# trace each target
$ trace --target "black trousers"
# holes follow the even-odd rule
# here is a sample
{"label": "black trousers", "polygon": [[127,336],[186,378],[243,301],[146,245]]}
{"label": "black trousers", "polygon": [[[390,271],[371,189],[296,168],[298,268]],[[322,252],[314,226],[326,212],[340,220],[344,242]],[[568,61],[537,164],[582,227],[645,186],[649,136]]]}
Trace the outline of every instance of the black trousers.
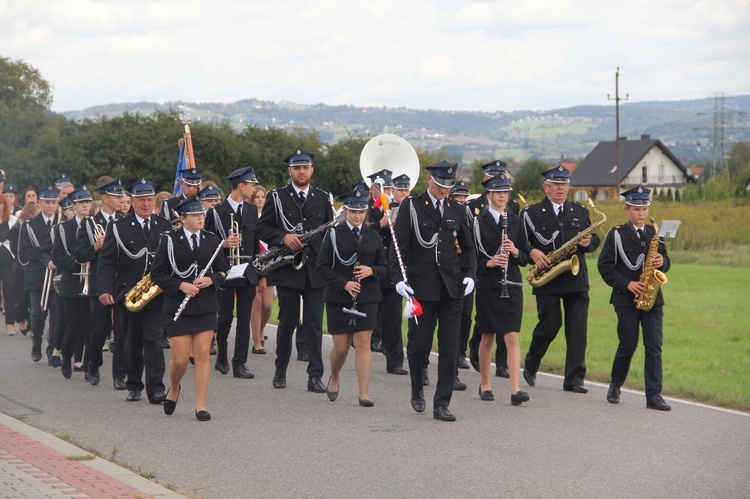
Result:
{"label": "black trousers", "polygon": [[[58,295],[54,292],[52,292],[49,299],[51,304],[52,300],[56,303],[57,319],[54,323],[54,347],[57,350],[62,350],[65,333],[67,326],[67,317],[66,310],[63,298]],[[53,328],[52,321],[50,321],[50,332]]]}
{"label": "black trousers", "polygon": [[621,387],[627,378],[632,358],[638,346],[639,334],[639,329],[642,328],[645,353],[644,378],[647,400],[656,395],[660,395],[662,390],[662,364],[663,324],[663,306],[658,306],[647,312],[639,310],[634,307],[615,307],[618,320],[617,330],[619,343],[614,359],[611,376],[611,383]]}
{"label": "black trousers", "polygon": [[[28,321],[30,316],[29,309],[29,293],[25,290],[24,273],[23,269],[14,269],[15,277],[15,312],[14,317],[16,322]],[[30,327],[27,323],[27,328]]]}
{"label": "black trousers", "polygon": [[[164,391],[163,377],[165,370],[165,361],[163,348],[159,342],[165,329],[165,315],[160,306],[149,306],[138,312],[131,312],[126,309],[123,304],[117,304],[121,307],[123,322],[123,329],[126,333],[125,344],[125,353],[127,377],[126,383],[128,391],[136,390],[141,391],[145,388],[142,380],[144,369],[146,374],[145,387],[149,401],[153,400],[155,393]],[[116,343],[121,342],[118,337]]]}
{"label": "black trousers", "polygon": [[125,341],[122,335],[121,318],[121,307],[104,306],[97,298],[93,297],[88,299],[91,316],[91,332],[87,346],[89,365],[96,369],[103,365],[103,355],[102,350],[111,331],[114,330],[115,342],[115,351],[113,356],[112,369],[113,379],[125,379],[126,373],[124,354]]}
{"label": "black trousers", "polygon": [[438,330],[438,379],[433,403],[434,407],[448,407],[451,401],[457,366],[460,335],[459,331],[461,312],[463,305],[463,299],[455,299],[450,297],[446,288],[441,281],[441,301],[421,301],[423,312],[416,322],[414,318],[409,319],[409,325],[407,351],[413,398],[423,389],[422,380],[422,370],[427,364],[427,357],[432,348],[435,329],[437,324]]}
{"label": "black trousers", "polygon": [[[13,268],[13,263],[12,259],[8,254],[9,261],[4,261],[0,266],[0,280],[2,283],[3,305],[5,320],[5,324],[10,325],[14,325],[16,321],[16,272]],[[6,251],[4,249],[0,251]]]}
{"label": "black trousers", "polygon": [[304,333],[308,356],[308,363],[307,372],[309,377],[322,377],[324,370],[322,358],[322,326],[324,302],[323,298],[325,288],[307,288],[303,290],[287,287],[277,286],[277,291],[279,303],[276,356],[275,367],[283,371],[287,369],[292,349],[292,336],[300,318],[300,297],[303,297],[303,323],[299,327],[298,333]]}
{"label": "black trousers", "polygon": [[402,297],[392,288],[382,288],[383,300],[379,307],[379,327],[381,330],[382,344],[386,358],[386,366],[387,370],[403,367],[404,360],[402,327]]}
{"label": "black trousers", "polygon": [[55,344],[55,326],[58,321],[58,309],[56,295],[51,289],[47,311],[43,311],[41,305],[41,298],[42,294],[41,290],[29,290],[30,320],[30,324],[32,335],[32,352],[41,353],[41,348],[44,336],[44,329],[48,313],[50,318],[49,335],[46,351],[46,355],[48,359],[51,357]]}
{"label": "black trousers", "polygon": [[539,370],[542,360],[550,345],[557,335],[563,324],[561,302],[565,312],[564,325],[564,330],[567,348],[563,388],[569,388],[575,385],[582,385],[586,374],[585,357],[587,341],[587,321],[589,301],[589,292],[580,292],[557,295],[536,295],[538,317],[539,321],[533,332],[532,339],[528,352],[525,358],[525,370],[535,373]]}
{"label": "black trousers", "polygon": [[87,296],[73,298],[69,297],[62,298],[63,306],[65,310],[65,315],[67,319],[63,335],[64,337],[62,345],[62,357],[68,359],[75,357],[76,362],[81,361],[84,346],[87,341],[90,331],[90,310]]}
{"label": "black trousers", "polygon": [[252,304],[256,294],[256,286],[249,285],[241,287],[228,287],[218,290],[217,295],[220,310],[217,328],[217,342],[218,352],[217,361],[228,362],[228,338],[234,316],[235,302],[236,297],[236,307],[237,321],[234,352],[232,359],[232,366],[245,365],[248,359],[251,333],[250,321]]}

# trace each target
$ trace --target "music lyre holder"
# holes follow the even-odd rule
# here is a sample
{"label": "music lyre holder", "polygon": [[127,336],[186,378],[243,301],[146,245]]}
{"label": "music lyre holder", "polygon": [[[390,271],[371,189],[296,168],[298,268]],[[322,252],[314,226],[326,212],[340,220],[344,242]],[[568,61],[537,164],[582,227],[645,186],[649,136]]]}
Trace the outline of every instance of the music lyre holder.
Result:
{"label": "music lyre holder", "polygon": [[678,220],[664,220],[661,225],[658,232],[657,237],[664,239],[671,238],[675,238],[678,230],[682,222]]}
{"label": "music lyre holder", "polygon": [[346,313],[361,317],[367,317],[366,313],[359,311],[354,308],[350,308],[342,307],[342,311]]}

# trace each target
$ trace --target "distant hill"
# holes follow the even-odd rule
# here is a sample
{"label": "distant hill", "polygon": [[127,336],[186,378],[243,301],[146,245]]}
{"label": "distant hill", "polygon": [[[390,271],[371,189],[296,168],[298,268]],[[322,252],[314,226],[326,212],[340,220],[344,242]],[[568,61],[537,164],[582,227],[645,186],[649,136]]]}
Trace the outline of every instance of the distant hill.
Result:
{"label": "distant hill", "polygon": [[[72,120],[95,119],[99,116],[116,116],[128,112],[148,115],[156,110],[176,109],[181,105],[189,107],[194,120],[218,123],[226,122],[239,131],[248,125],[286,129],[299,128],[317,130],[322,141],[332,143],[350,135],[394,133],[407,139],[414,147],[429,150],[444,148],[467,162],[477,158],[509,158],[518,161],[531,157],[555,160],[563,156],[568,159],[583,158],[600,140],[613,140],[615,133],[615,106],[582,106],[544,111],[476,112],[421,110],[401,108],[312,105],[244,99],[233,103],[143,102],[103,105],[61,114]],[[726,153],[734,141],[750,141],[750,95],[723,98],[723,108],[715,97],[693,100],[622,103],[620,109],[620,135],[634,137],[646,134],[662,140],[686,164],[710,162],[713,155],[714,121],[722,131],[722,114]]]}

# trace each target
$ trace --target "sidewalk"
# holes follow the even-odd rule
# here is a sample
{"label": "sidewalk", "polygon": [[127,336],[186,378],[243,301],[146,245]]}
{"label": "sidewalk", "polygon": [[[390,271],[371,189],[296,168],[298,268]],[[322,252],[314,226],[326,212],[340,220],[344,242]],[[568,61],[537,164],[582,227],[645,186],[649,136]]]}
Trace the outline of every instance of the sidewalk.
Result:
{"label": "sidewalk", "polygon": [[0,412],[0,498],[41,497],[47,498],[80,497],[98,497],[179,498],[184,497],[130,471],[98,457],[91,460],[73,460],[69,456],[86,456],[91,454],[84,450],[8,416]]}

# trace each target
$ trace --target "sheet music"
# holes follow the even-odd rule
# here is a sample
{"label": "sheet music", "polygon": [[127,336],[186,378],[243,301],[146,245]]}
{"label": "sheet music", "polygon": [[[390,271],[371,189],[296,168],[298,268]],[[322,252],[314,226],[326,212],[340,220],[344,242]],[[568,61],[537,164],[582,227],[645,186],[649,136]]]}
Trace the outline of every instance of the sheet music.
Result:
{"label": "sheet music", "polygon": [[679,227],[682,221],[676,220],[664,220],[660,226],[657,236],[661,238],[675,238]]}
{"label": "sheet music", "polygon": [[246,269],[249,263],[246,262],[238,265],[232,266],[229,271],[225,280],[229,280],[244,277]]}

